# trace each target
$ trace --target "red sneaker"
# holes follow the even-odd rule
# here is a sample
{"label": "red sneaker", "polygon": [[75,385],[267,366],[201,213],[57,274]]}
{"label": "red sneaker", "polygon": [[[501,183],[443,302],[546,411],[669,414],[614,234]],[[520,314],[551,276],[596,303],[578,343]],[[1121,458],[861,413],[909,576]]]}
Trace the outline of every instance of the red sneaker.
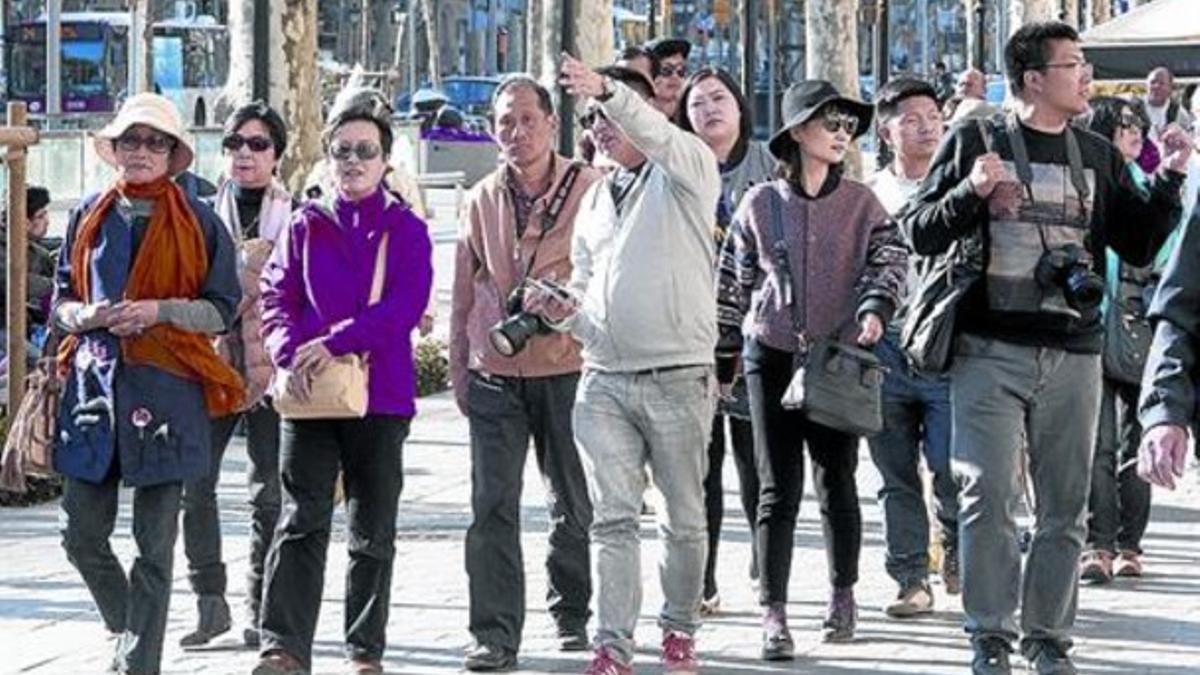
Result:
{"label": "red sneaker", "polygon": [[1113,574],[1117,577],[1139,577],[1143,576],[1143,565],[1140,558],[1140,554],[1135,551],[1129,550],[1122,550],[1115,561],[1113,568]]}
{"label": "red sneaker", "polygon": [[1113,572],[1113,554],[1105,550],[1088,550],[1082,554],[1080,562],[1080,574],[1081,580],[1093,584],[1106,584],[1112,580]]}
{"label": "red sneaker", "polygon": [[633,675],[633,670],[631,666],[620,662],[614,657],[609,649],[604,647],[601,647],[596,650],[592,661],[587,669],[585,670],[583,675]]}
{"label": "red sneaker", "polygon": [[663,672],[675,675],[696,675],[700,672],[694,649],[694,639],[689,635],[676,631],[669,631],[664,633],[662,645],[662,654]]}

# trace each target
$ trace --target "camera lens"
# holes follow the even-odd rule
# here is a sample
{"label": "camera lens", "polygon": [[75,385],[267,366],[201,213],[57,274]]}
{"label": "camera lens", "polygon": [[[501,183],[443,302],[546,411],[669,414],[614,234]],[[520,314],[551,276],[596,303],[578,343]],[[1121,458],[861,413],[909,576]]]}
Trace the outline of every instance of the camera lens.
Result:
{"label": "camera lens", "polygon": [[1093,273],[1084,266],[1078,266],[1071,271],[1065,283],[1065,295],[1069,304],[1078,309],[1090,309],[1099,305],[1102,300],[1104,289],[1103,283],[1099,276]]}
{"label": "camera lens", "polygon": [[524,349],[529,339],[540,331],[542,324],[541,319],[536,315],[525,312],[519,312],[500,322],[489,331],[489,340],[496,351],[506,357],[513,357]]}

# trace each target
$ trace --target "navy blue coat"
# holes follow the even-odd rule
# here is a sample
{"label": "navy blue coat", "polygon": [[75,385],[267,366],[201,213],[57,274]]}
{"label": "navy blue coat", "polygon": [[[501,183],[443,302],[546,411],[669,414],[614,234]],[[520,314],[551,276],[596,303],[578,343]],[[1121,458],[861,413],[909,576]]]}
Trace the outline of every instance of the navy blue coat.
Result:
{"label": "navy blue coat", "polygon": [[[59,414],[54,457],[55,469],[71,478],[96,483],[104,482],[115,470],[129,486],[144,486],[192,480],[201,477],[210,469],[210,421],[200,384],[145,365],[130,366],[122,362],[119,339],[104,328],[79,335],[80,343],[64,385]],[[78,298],[71,287],[70,255],[82,217],[97,202],[98,194],[85,198],[71,215],[56,271],[55,306],[64,301],[120,302],[135,256],[135,247],[144,235],[144,224],[135,228],[114,206],[105,217],[92,258],[91,299]],[[235,249],[230,235],[210,207],[191,196],[187,199],[202,229],[210,266],[199,297],[211,302],[220,313],[227,331],[241,298]]]}

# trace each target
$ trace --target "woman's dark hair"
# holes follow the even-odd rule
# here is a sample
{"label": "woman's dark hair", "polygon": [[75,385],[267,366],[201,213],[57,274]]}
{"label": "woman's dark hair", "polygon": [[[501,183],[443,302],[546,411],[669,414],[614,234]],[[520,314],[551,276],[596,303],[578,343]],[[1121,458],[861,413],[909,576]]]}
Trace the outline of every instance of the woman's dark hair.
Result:
{"label": "woman's dark hair", "polygon": [[[794,141],[790,143],[784,144],[776,158],[775,175],[795,185],[801,185],[803,173],[802,151],[798,142]],[[836,102],[830,102],[820,107],[804,124],[818,121],[827,113],[829,109],[838,107]],[[830,166],[830,173],[841,172],[845,162],[840,162]]]}
{"label": "woman's dark hair", "polygon": [[692,133],[696,133],[687,114],[687,102],[694,88],[705,79],[715,78],[726,88],[735,99],[739,112],[740,122],[737,140],[725,164],[735,167],[745,157],[753,132],[753,123],[746,99],[740,87],[731,75],[724,69],[710,66],[701,68],[690,76],[682,90],[674,122],[682,129]]}
{"label": "woman's dark hair", "polygon": [[237,108],[226,120],[224,131],[226,135],[236,133],[239,128],[251,120],[257,120],[266,126],[274,148],[276,160],[282,156],[287,146],[287,130],[286,125],[279,113],[260,99]]}
{"label": "woman's dark hair", "polygon": [[1114,96],[1100,96],[1092,98],[1089,102],[1092,114],[1088,129],[1110,141],[1113,140],[1124,110],[1130,110],[1138,119],[1139,127],[1145,136],[1149,129],[1149,120],[1143,110],[1132,101]]}
{"label": "woman's dark hair", "polygon": [[1024,76],[1027,71],[1043,71],[1051,56],[1050,42],[1057,40],[1079,41],[1079,33],[1068,24],[1056,21],[1028,23],[1016,31],[1009,39],[1004,49],[1005,69],[1011,92],[1015,95],[1022,93],[1025,87]]}
{"label": "woman's dark hair", "polygon": [[391,126],[392,107],[378,90],[367,88],[360,88],[340,93],[330,112],[322,138],[327,147],[333,136],[340,127],[352,121],[365,121],[373,124],[379,129],[382,152],[386,156],[390,155],[393,142],[393,132]]}
{"label": "woman's dark hair", "polygon": [[641,58],[645,58],[650,62],[651,68],[651,76],[655,78],[659,77],[661,73],[661,62],[658,55],[642,46],[635,45],[631,45],[624,48],[621,52],[617,60],[620,61],[632,61]]}

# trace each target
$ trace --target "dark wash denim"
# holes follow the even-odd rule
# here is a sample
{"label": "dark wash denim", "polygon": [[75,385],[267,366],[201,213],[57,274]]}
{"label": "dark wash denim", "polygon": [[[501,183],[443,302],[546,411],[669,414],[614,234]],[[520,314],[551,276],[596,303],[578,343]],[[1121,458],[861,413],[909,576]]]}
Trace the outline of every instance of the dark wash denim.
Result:
{"label": "dark wash denim", "polygon": [[950,467],[950,441],[951,429],[950,384],[947,378],[913,371],[899,346],[899,334],[890,329],[874,350],[887,369],[882,388],[883,431],[868,439],[871,456],[883,480],[878,496],[884,516],[885,570],[903,589],[925,582],[928,577],[930,526],[918,464],[922,455],[933,476],[934,510],[941,527],[943,548],[951,555],[956,553],[958,536],[958,487]]}
{"label": "dark wash denim", "polygon": [[245,412],[212,420],[212,464],[208,475],[184,484],[182,524],[185,554],[188,562],[188,580],[195,594],[225,594],[227,584],[226,570],[222,557],[219,511],[216,492],[225,451],[239,421],[244,421],[247,439],[247,479],[251,512],[251,532],[246,602],[250,622],[256,626],[261,601],[263,569],[280,511],[279,448],[280,417],[269,404],[263,403]]}
{"label": "dark wash denim", "polygon": [[750,401],[756,460],[760,484],[757,542],[761,576],[760,601],[763,605],[786,602],[791,568],[796,521],[803,492],[804,472],[803,452],[806,448],[812,461],[814,488],[819,502],[831,585],[836,588],[850,588],[857,582],[862,539],[862,521],[855,476],[858,458],[858,437],[808,421],[802,412],[784,409],[779,402],[792,376],[793,353],[772,349],[752,339],[746,342],[743,356]]}
{"label": "dark wash denim", "polygon": [[346,575],[344,632],[347,658],[379,660],[384,653],[390,596],[398,504],[403,482],[402,449],[411,422],[405,417],[372,414],[360,419],[284,420],[281,429],[281,478],[283,508],[267,560],[260,628],[263,652],[282,649],[310,668],[313,637],[319,614],[334,504],[335,483],[341,470],[346,503],[349,559]]}
{"label": "dark wash denim", "polygon": [[[716,573],[722,522],[724,517],[724,498],[723,469],[727,446],[725,430],[728,425],[732,453],[739,479],[739,495],[750,533],[751,542],[755,541],[759,486],[754,457],[754,445],[752,427],[750,421],[731,416],[718,414],[714,416],[711,436],[708,448],[708,470],[704,484],[708,539],[708,551],[704,579],[704,598],[710,598],[717,594]],[[750,579],[757,580],[759,576],[756,546],[752,546],[752,553],[749,574]]]}
{"label": "dark wash denim", "polygon": [[78,569],[96,604],[108,631],[121,635],[116,648],[116,664],[121,672],[159,673],[170,598],[174,547],[177,535],[182,484],[177,482],[133,488],[132,531],[138,552],[127,575],[112,549],[110,540],[118,511],[119,471],[113,470],[103,483],[98,484],[67,477],[60,509],[62,542],[70,562]]}
{"label": "dark wash denim", "polygon": [[574,441],[571,419],[579,373],[538,378],[490,377],[471,372],[468,387],[468,404],[472,457],[472,523],[466,534],[466,568],[469,580],[470,632],[479,643],[501,647],[514,653],[519,649],[525,615],[525,572],[520,540],[521,532],[520,501],[525,464],[531,436],[538,468],[547,487],[546,498],[550,524],[549,545],[546,561],[548,610],[562,632],[584,630],[590,615],[591,588],[589,542],[592,508],[580,457]]}

